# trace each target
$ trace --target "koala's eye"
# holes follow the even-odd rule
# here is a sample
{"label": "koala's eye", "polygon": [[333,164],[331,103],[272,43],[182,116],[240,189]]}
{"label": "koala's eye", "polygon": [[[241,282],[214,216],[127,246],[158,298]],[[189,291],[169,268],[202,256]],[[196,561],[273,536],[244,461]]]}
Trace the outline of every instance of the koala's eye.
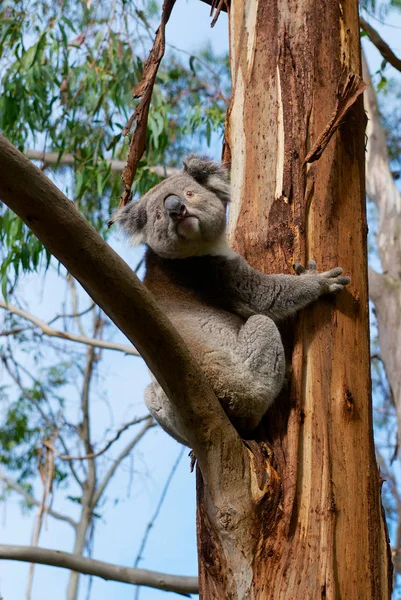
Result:
{"label": "koala's eye", "polygon": [[194,193],[193,191],[189,190],[185,192],[186,197],[189,198],[193,197]]}
{"label": "koala's eye", "polygon": [[160,211],[156,211],[156,219],[159,220],[162,218],[162,213]]}

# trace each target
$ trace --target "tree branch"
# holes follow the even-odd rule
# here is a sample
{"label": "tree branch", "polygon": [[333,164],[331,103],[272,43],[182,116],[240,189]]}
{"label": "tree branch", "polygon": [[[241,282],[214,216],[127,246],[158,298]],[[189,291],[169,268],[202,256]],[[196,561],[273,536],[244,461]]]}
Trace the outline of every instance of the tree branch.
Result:
{"label": "tree branch", "polygon": [[[143,553],[147,543],[151,529],[153,528],[156,520],[160,512],[162,506],[166,497],[168,490],[179,464],[181,460],[185,450],[185,446],[182,446],[179,453],[177,458],[168,476],[162,491],[159,501],[153,514],[151,518],[146,527],[144,535],[136,558],[134,563],[134,567],[137,567],[139,563],[143,558]],[[136,595],[135,600],[139,597],[139,586]]]}
{"label": "tree branch", "polygon": [[77,456],[63,455],[59,453],[51,442],[46,440],[42,441],[43,445],[52,450],[57,457],[62,460],[67,461],[79,460],[80,461],[87,460],[95,458],[99,456],[108,450],[111,446],[121,435],[125,431],[132,426],[140,423],[150,418],[151,416],[147,415],[143,417],[136,418],[122,426],[116,433],[113,438],[109,440],[106,444],[101,450],[88,454],[81,456]]}
{"label": "tree branch", "polygon": [[[49,407],[50,413],[50,417],[45,413],[40,404],[30,392],[29,390],[25,388],[19,376],[17,364],[14,358],[10,357],[11,362],[14,364],[15,372],[10,367],[7,356],[0,352],[0,359],[2,362],[8,373],[20,390],[23,395],[34,405],[45,422],[50,425],[53,429],[56,428],[56,420],[45,390],[42,384],[30,374],[28,370],[23,367],[27,375],[31,377],[33,381],[39,384],[43,395]],[[78,485],[82,488],[83,485],[72,463],[70,461],[69,467],[72,474]],[[60,433],[58,437],[67,455],[69,452],[66,444]]]}
{"label": "tree branch", "polygon": [[[30,159],[40,161],[46,166],[56,165],[63,166],[73,166],[80,161],[79,157],[74,157],[74,154],[66,153],[63,154],[59,160],[59,152],[44,152],[31,149],[26,151],[26,156]],[[172,167],[156,166],[148,167],[149,172],[154,173],[160,177],[169,177],[178,174],[180,169]],[[126,165],[126,161],[111,159],[106,162],[111,166],[112,171],[121,172]]]}
{"label": "tree branch", "polygon": [[121,452],[115,461],[114,461],[104,477],[102,481],[96,490],[93,497],[93,507],[95,507],[99,501],[102,495],[110,480],[113,476],[116,470],[122,461],[131,451],[143,437],[148,430],[156,425],[151,416],[149,415],[147,418],[147,422],[138,433],[127,445]]}
{"label": "tree branch", "polygon": [[2,175],[0,179],[0,197],[12,210],[18,214],[48,249],[78,280],[86,291],[137,348],[176,409],[197,459],[207,486],[218,493],[223,485],[231,489],[237,485],[244,487],[244,472],[248,472],[249,460],[247,450],[235,429],[229,421],[200,368],[189,352],[180,336],[160,309],[147,289],[128,266],[106,243],[78,212],[76,208],[40,170],[2,136],[0,136],[0,163],[2,167]]}
{"label": "tree branch", "polygon": [[[0,300],[0,307],[6,310],[12,314],[15,314],[29,321],[41,329],[42,333],[50,337],[56,337],[90,346],[106,349],[119,351],[129,355],[140,356],[137,350],[131,346],[82,336],[73,334],[60,330],[55,329],[39,318],[13,305],[4,302]],[[6,331],[7,335],[9,335],[14,332]]]}
{"label": "tree branch", "polygon": [[36,547],[0,544],[0,559],[13,560],[36,563],[69,569],[84,574],[101,577],[103,579],[144,586],[185,595],[198,593],[197,577],[178,576],[142,569],[121,566],[70,554],[70,553]]}
{"label": "tree branch", "polygon": [[[7,486],[16,492],[24,497],[28,504],[38,506],[42,503],[32,496],[21,486],[16,482],[2,473],[0,471],[0,479],[5,482]],[[77,523],[70,517],[62,514],[50,508],[46,508],[46,513],[59,520],[64,521],[70,524],[74,529],[77,527]]]}
{"label": "tree branch", "polygon": [[362,17],[360,15],[359,20],[361,28],[366,32],[370,40],[380,53],[386,61],[399,71],[401,71],[401,60],[394,53],[388,45],[381,37],[377,31]]}

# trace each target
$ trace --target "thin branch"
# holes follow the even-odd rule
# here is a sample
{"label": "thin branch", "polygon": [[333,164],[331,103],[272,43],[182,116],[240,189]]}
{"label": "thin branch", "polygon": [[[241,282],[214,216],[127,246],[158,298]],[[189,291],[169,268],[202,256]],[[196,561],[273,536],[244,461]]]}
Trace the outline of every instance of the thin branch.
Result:
{"label": "thin branch", "polygon": [[76,319],[77,317],[81,317],[90,312],[94,309],[95,305],[93,302],[87,308],[77,313],[61,313],[57,315],[47,323],[50,325],[57,320],[61,318],[71,318]]}
{"label": "thin branch", "polygon": [[370,40],[380,53],[386,61],[399,71],[401,71],[401,59],[397,57],[385,41],[381,37],[377,31],[362,17],[360,15],[359,20],[361,28],[366,32]]}
{"label": "thin branch", "polygon": [[149,415],[147,418],[147,422],[134,438],[131,441],[121,452],[118,457],[114,461],[101,482],[94,494],[93,501],[93,507],[95,507],[99,501],[103,493],[109,482],[113,476],[116,470],[122,461],[140,441],[149,429],[156,425],[151,416]]}
{"label": "thin branch", "polygon": [[[44,454],[41,450],[38,455],[38,468],[40,477],[43,485],[42,500],[40,502],[31,544],[32,547],[37,547],[45,516],[47,514],[50,507],[50,498],[55,472],[54,457],[53,453],[47,449],[45,449]],[[32,591],[34,573],[35,569],[35,563],[31,562],[30,564],[26,592],[26,600],[30,600]]]}
{"label": "thin branch", "polygon": [[65,552],[28,546],[0,544],[0,559],[32,562],[69,569],[84,574],[100,577],[104,579],[149,587],[166,591],[170,591],[187,596],[198,593],[198,584],[197,577],[179,576],[141,569],[126,567],[75,555]]}
{"label": "thin branch", "polygon": [[76,314],[75,321],[77,325],[79,333],[80,333],[81,337],[87,337],[84,329],[82,324],[82,320],[79,314],[78,301],[78,297],[74,277],[69,273],[66,278],[68,286],[69,286],[72,300],[72,304],[73,312]]}
{"label": "thin branch", "polygon": [[[46,394],[45,390],[40,382],[29,373],[25,367],[21,367],[32,379],[35,382],[39,384],[43,395],[47,402],[51,414],[51,418],[45,413],[40,405],[31,393],[24,386],[19,376],[18,372],[14,373],[7,361],[9,360],[3,353],[0,353],[0,358],[8,373],[20,390],[23,395],[34,405],[45,422],[53,428],[57,427],[55,418],[51,410],[51,406]],[[71,472],[78,485],[82,488],[82,483],[72,463],[70,461],[69,465]],[[67,446],[60,434],[58,438],[63,446],[65,454],[69,454]],[[11,357],[10,359],[13,363],[16,370],[17,371],[17,365],[15,360]]]}
{"label": "thin branch", "polygon": [[150,418],[148,414],[147,416],[136,418],[122,426],[116,433],[112,439],[110,439],[102,449],[96,452],[95,452],[81,456],[77,456],[63,455],[59,453],[51,442],[46,440],[42,441],[43,445],[51,449],[58,458],[65,461],[70,461],[77,460],[81,461],[95,458],[99,456],[108,450],[113,443],[120,437],[122,433],[132,426],[140,423]]}
{"label": "thin branch", "polygon": [[[184,453],[185,447],[183,446],[180,451],[176,460],[170,472],[163,489],[160,498],[153,515],[147,525],[139,550],[136,559],[134,563],[134,567],[137,567],[140,561],[143,557],[143,553],[151,530],[158,516],[168,491],[170,485],[173,478]],[[139,600],[139,596],[141,587],[137,586],[135,594],[135,600]]]}
{"label": "thin branch", "polygon": [[[83,384],[81,396],[81,401],[82,421],[78,428],[79,436],[82,442],[87,455],[93,454],[93,449],[91,439],[91,424],[89,416],[90,396],[90,390],[96,362],[98,358],[93,347],[88,347],[86,353],[86,359]],[[85,489],[84,498],[92,505],[92,500],[96,488],[97,466],[93,458],[89,458],[88,462],[87,476],[84,487]],[[93,333],[94,337],[101,336],[103,325],[99,310],[99,314],[94,314]]]}
{"label": "thin branch", "polygon": [[[53,165],[68,166],[74,166],[78,162],[80,162],[78,157],[74,157],[74,154],[66,153],[62,154],[59,160],[59,152],[46,152],[34,150],[26,150],[26,154],[29,159],[34,160],[41,161],[44,167]],[[172,167],[156,166],[150,166],[146,168],[149,172],[154,173],[160,177],[169,177],[179,173],[180,169]],[[113,159],[106,161],[113,171],[121,172],[126,165],[126,161]]]}
{"label": "thin branch", "polygon": [[[0,471],[0,479],[5,482],[7,486],[16,492],[24,497],[28,504],[39,506],[41,505],[41,502],[32,496],[21,486],[16,482],[2,473]],[[48,514],[57,519],[69,523],[74,529],[77,527],[77,523],[70,517],[66,515],[60,513],[50,508],[46,510]]]}
{"label": "thin branch", "polygon": [[0,300],[0,307],[6,310],[12,314],[15,314],[31,322],[37,327],[41,329],[42,333],[50,337],[56,337],[71,341],[77,342],[89,346],[106,349],[119,351],[128,355],[139,356],[139,354],[137,350],[131,346],[77,335],[58,330],[50,326],[39,318],[11,304],[7,304]]}
{"label": "thin branch", "polygon": [[[41,416],[45,423],[53,427],[55,426],[55,419],[52,413],[50,418],[44,411],[34,396],[24,386],[21,380],[14,359],[11,357],[7,357],[4,353],[0,352],[0,358],[8,374],[17,386],[20,391],[24,397],[28,399],[35,407]],[[14,364],[14,368],[16,372],[13,371],[9,363],[10,360]]]}

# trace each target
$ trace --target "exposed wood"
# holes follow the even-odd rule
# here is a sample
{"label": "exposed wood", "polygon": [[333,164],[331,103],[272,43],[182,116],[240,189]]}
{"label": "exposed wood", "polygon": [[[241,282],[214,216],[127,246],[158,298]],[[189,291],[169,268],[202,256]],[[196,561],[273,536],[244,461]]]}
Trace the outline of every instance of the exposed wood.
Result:
{"label": "exposed wood", "polygon": [[230,209],[230,234],[236,248],[255,267],[266,272],[291,272],[293,263],[315,258],[321,270],[340,265],[351,278],[350,289],[334,299],[323,299],[304,312],[291,327],[284,327],[288,357],[293,360],[290,391],[282,394],[265,418],[266,436],[249,445],[251,471],[259,474],[259,484],[250,491],[245,507],[238,502],[235,487],[220,497],[210,497],[207,484],[198,475],[198,538],[200,554],[200,593],[202,600],[221,598],[256,600],[322,599],[389,600],[391,592],[391,559],[380,499],[380,480],[374,454],[370,388],[364,157],[365,117],[360,97],[348,111],[318,161],[306,166],[305,159],[331,118],[339,84],[345,68],[357,78],[360,74],[359,24],[356,0],[346,0],[340,4],[307,0],[246,0],[232,4],[229,16],[233,97],[226,121],[226,158],[231,155],[233,199]]}

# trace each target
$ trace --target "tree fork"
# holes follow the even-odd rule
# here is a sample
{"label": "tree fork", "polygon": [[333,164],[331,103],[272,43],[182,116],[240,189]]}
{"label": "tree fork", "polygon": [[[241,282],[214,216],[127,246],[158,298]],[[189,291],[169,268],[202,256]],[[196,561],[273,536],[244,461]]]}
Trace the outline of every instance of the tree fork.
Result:
{"label": "tree fork", "polygon": [[317,162],[306,164],[305,159],[331,121],[345,67],[351,75],[361,73],[357,0],[329,3],[306,0],[245,0],[231,3],[229,14],[231,65],[233,96],[227,116],[225,158],[231,160],[233,201],[231,205],[229,231],[234,247],[255,267],[266,272],[292,272],[291,264],[316,258],[320,271],[339,265],[351,276],[350,288],[335,298],[324,298],[302,313],[294,325],[295,333],[285,335],[288,355],[292,362],[291,386],[267,413],[264,439],[248,446],[251,467],[260,485],[250,489],[242,509],[234,486],[213,500],[198,470],[198,537],[201,599],[210,600],[217,598],[268,600],[328,599],[389,600],[391,592],[391,560],[386,527],[380,501],[380,478],[374,454],[370,382],[364,158],[365,117],[361,97],[353,104]]}

